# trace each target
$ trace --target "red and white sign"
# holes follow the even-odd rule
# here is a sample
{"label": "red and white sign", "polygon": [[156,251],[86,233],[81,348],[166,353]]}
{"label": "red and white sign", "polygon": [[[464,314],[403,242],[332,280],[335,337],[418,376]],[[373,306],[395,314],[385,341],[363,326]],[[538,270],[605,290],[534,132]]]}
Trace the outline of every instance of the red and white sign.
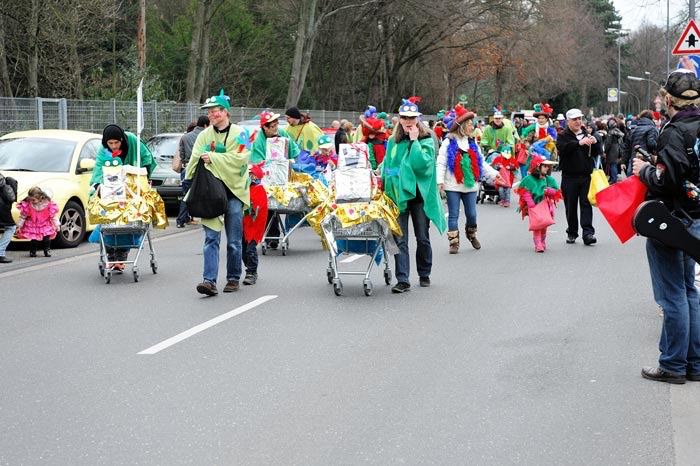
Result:
{"label": "red and white sign", "polygon": [[691,19],[684,30],[672,51],[672,55],[693,55],[700,54],[700,31],[694,19]]}

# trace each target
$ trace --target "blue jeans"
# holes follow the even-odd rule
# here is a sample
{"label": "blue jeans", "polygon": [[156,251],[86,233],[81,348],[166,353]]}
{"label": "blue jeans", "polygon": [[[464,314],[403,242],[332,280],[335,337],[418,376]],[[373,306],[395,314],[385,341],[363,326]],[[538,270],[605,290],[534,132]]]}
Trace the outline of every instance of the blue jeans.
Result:
{"label": "blue jeans", "polygon": [[[192,220],[187,208],[185,201],[181,199],[180,206],[178,216],[176,220],[177,225],[183,225],[187,223]],[[182,194],[183,198],[187,193],[189,189],[191,184],[191,180],[185,180],[185,172],[184,168],[180,174]]]}
{"label": "blue jeans", "polygon": [[[227,251],[226,274],[227,280],[239,281],[242,270],[242,223],[243,215],[242,202],[236,197],[228,200],[228,207],[224,217],[224,228],[226,232]],[[204,225],[205,239],[203,251],[204,262],[203,280],[216,284],[219,266],[219,249],[221,232],[209,228]]]}
{"label": "blue jeans", "polygon": [[5,229],[0,238],[0,258],[5,256],[6,249],[10,242],[16,230],[16,225],[9,226],[1,227]]}
{"label": "blue jeans", "polygon": [[394,236],[397,245],[399,249],[399,253],[395,255],[395,259],[396,277],[398,282],[402,282],[409,283],[410,267],[410,260],[408,244],[408,225],[409,215],[412,219],[413,227],[417,245],[416,254],[416,262],[418,274],[420,278],[429,278],[431,272],[432,262],[432,251],[429,236],[429,220],[423,209],[424,203],[422,197],[418,191],[416,198],[409,201],[405,211],[400,213],[398,220],[402,230],[403,236]]}
{"label": "blue jeans", "polygon": [[[652,239],[647,239],[646,247],[655,301],[662,307],[664,316],[659,345],[660,355],[659,366],[672,374],[683,375],[687,372],[700,375],[700,306],[698,294],[694,283],[695,273],[695,261],[681,250],[669,248]],[[689,231],[695,236],[700,236],[700,220],[695,220]]]}
{"label": "blue jeans", "polygon": [[470,192],[464,193],[456,191],[446,191],[446,195],[448,210],[448,230],[453,231],[460,229],[458,224],[460,209],[460,202],[463,204],[466,217],[466,226],[477,226],[476,200],[477,192]]}

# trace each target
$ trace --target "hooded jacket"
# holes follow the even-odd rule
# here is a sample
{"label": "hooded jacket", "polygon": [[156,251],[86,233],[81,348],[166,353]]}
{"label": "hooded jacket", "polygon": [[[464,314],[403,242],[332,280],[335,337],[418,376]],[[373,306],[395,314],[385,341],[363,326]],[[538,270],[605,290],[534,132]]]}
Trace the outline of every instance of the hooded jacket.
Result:
{"label": "hooded jacket", "polygon": [[[149,149],[143,142],[138,139],[136,135],[130,132],[124,131],[117,125],[108,125],[103,132],[103,134],[120,134],[119,140],[122,140],[121,151],[119,157],[124,165],[137,166],[137,144],[140,144],[140,167],[146,168],[149,178],[158,165]],[[90,185],[102,184],[103,168],[106,161],[114,157],[108,148],[104,135],[102,142],[103,150],[97,153],[96,164],[90,181]]]}
{"label": "hooded jacket", "polygon": [[658,135],[659,133],[653,121],[645,117],[637,119],[635,126],[630,129],[630,133],[628,137],[628,142],[623,155],[621,158],[621,163],[625,165],[629,165],[629,161],[633,156],[635,146],[639,146],[650,154],[656,152]]}
{"label": "hooded jacket", "polygon": [[0,227],[11,226],[15,225],[11,210],[13,204],[16,200],[17,196],[18,184],[14,178],[10,177],[5,177],[0,174]]}

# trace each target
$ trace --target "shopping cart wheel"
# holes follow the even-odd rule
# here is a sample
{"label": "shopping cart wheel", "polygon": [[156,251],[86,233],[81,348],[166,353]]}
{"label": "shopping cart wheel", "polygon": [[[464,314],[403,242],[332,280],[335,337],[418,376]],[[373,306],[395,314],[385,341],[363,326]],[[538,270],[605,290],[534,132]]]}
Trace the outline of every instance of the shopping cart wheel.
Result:
{"label": "shopping cart wheel", "polygon": [[108,284],[111,282],[112,273],[110,270],[106,270],[108,271],[105,271],[104,278],[105,283]]}
{"label": "shopping cart wheel", "polygon": [[157,274],[158,266],[156,261],[155,260],[151,260],[150,264],[153,274]]}
{"label": "shopping cart wheel", "polygon": [[101,263],[98,264],[98,269],[101,276],[104,277],[105,274],[104,265]]}
{"label": "shopping cart wheel", "polygon": [[288,247],[287,243],[282,243],[281,248],[283,257],[284,255],[285,257],[288,249]]}
{"label": "shopping cart wheel", "polygon": [[139,280],[139,274],[138,269],[137,267],[133,267],[133,276],[134,282],[138,282]]}
{"label": "shopping cart wheel", "polygon": [[337,280],[333,282],[333,290],[336,296],[341,296],[343,291],[343,286],[341,281],[339,280]]}
{"label": "shopping cart wheel", "polygon": [[262,255],[266,255],[266,250],[267,248],[264,242],[261,245],[261,251]]}
{"label": "shopping cart wheel", "polygon": [[385,269],[383,274],[386,285],[390,285],[392,280],[392,274],[391,270],[387,269]]}
{"label": "shopping cart wheel", "polygon": [[328,267],[326,273],[327,279],[329,284],[332,284],[333,282],[333,272],[332,268]]}
{"label": "shopping cart wheel", "polygon": [[373,291],[372,282],[368,279],[364,279],[363,284],[364,294],[367,296],[371,296]]}

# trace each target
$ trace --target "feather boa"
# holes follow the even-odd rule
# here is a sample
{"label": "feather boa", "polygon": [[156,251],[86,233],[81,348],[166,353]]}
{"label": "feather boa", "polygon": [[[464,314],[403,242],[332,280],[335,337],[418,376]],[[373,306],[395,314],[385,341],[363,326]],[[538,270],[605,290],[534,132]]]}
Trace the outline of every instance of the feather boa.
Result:
{"label": "feather boa", "polygon": [[467,152],[468,157],[464,157],[464,153],[460,149],[457,140],[451,137],[447,150],[447,165],[450,172],[454,175],[457,182],[462,183],[468,188],[471,188],[480,180],[483,169],[483,158],[480,153],[478,146],[473,138],[469,138],[469,148]]}

